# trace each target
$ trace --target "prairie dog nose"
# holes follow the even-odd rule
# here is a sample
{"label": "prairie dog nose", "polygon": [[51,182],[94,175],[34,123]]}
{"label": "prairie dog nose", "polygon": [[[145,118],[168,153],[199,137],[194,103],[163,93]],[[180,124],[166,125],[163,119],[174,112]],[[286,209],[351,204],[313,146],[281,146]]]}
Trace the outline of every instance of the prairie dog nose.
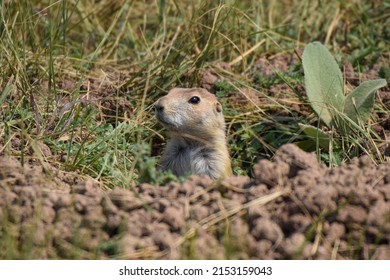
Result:
{"label": "prairie dog nose", "polygon": [[164,110],[164,106],[159,102],[158,101],[155,105],[155,111],[158,112],[163,112]]}

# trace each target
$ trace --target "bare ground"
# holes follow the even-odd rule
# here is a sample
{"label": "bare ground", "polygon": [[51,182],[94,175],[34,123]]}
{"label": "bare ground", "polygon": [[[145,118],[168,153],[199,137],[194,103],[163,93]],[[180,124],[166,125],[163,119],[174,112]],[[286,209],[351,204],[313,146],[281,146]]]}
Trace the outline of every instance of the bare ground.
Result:
{"label": "bare ground", "polygon": [[206,259],[390,259],[390,161],[377,166],[367,157],[353,159],[350,164],[331,169],[318,164],[314,154],[305,153],[291,143],[278,149],[273,161],[261,160],[254,168],[254,178],[232,177],[218,183],[212,183],[208,178],[192,177],[182,183],[172,182],[164,186],[139,185],[130,190],[118,189],[103,191],[94,182],[77,179],[75,174],[60,174],[34,166],[22,167],[16,158],[0,157],[0,200],[1,250],[2,258],[37,258],[44,259],[71,258],[84,259],[107,258],[148,259],[177,259],[181,258]]}

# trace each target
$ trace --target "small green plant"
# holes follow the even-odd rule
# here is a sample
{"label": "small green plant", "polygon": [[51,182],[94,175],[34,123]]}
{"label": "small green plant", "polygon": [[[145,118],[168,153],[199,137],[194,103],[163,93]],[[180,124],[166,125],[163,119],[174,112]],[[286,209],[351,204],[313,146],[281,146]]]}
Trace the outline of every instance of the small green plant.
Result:
{"label": "small green plant", "polygon": [[[313,42],[306,47],[303,54],[303,65],[305,77],[305,84],[307,96],[311,106],[321,120],[329,129],[334,130],[341,136],[347,136],[354,132],[363,132],[362,128],[369,118],[375,102],[375,92],[380,88],[386,86],[386,80],[380,79],[364,82],[354,89],[346,96],[344,92],[344,83],[340,69],[329,51],[320,42]],[[337,146],[338,142],[331,143],[331,135],[312,125],[300,125],[304,133],[312,139],[315,139],[318,145],[325,150],[329,150],[330,145]]]}
{"label": "small green plant", "polygon": [[344,94],[344,83],[342,78],[342,74],[336,62],[328,50],[320,42],[314,42],[307,46],[303,54],[303,65],[305,76],[305,83],[307,95],[311,106],[321,119],[329,128],[334,127],[340,132],[344,132],[343,129],[349,126],[348,122],[352,121],[357,124],[367,122],[374,105],[375,91],[387,84],[386,80],[382,79],[364,82],[346,96]]}

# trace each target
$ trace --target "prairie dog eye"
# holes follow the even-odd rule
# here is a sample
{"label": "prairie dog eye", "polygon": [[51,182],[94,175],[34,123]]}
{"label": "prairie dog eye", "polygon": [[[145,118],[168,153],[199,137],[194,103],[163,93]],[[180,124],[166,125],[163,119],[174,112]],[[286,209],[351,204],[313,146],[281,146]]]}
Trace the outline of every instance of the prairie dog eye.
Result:
{"label": "prairie dog eye", "polygon": [[192,104],[198,104],[200,102],[200,98],[198,96],[194,96],[190,98],[188,102]]}

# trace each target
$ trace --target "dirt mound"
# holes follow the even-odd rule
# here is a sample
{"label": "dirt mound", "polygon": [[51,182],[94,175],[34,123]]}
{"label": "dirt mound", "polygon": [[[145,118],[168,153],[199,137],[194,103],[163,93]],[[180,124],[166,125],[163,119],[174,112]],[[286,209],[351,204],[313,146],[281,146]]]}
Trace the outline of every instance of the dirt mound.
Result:
{"label": "dirt mound", "polygon": [[16,159],[0,157],[0,258],[75,258],[79,259],[112,258],[145,259],[151,258],[172,259],[185,258],[198,259],[345,259],[390,259],[390,162],[377,166],[367,157],[352,160],[350,164],[331,169],[318,165],[314,155],[303,152],[293,145],[289,144],[279,148],[273,161],[262,160],[254,168],[254,178],[232,177],[216,184],[206,178],[192,176],[182,183],[173,182],[159,187],[146,184],[134,187],[130,190],[118,189],[103,191],[91,181],[85,181],[69,187],[62,186],[40,168],[22,167]]}

